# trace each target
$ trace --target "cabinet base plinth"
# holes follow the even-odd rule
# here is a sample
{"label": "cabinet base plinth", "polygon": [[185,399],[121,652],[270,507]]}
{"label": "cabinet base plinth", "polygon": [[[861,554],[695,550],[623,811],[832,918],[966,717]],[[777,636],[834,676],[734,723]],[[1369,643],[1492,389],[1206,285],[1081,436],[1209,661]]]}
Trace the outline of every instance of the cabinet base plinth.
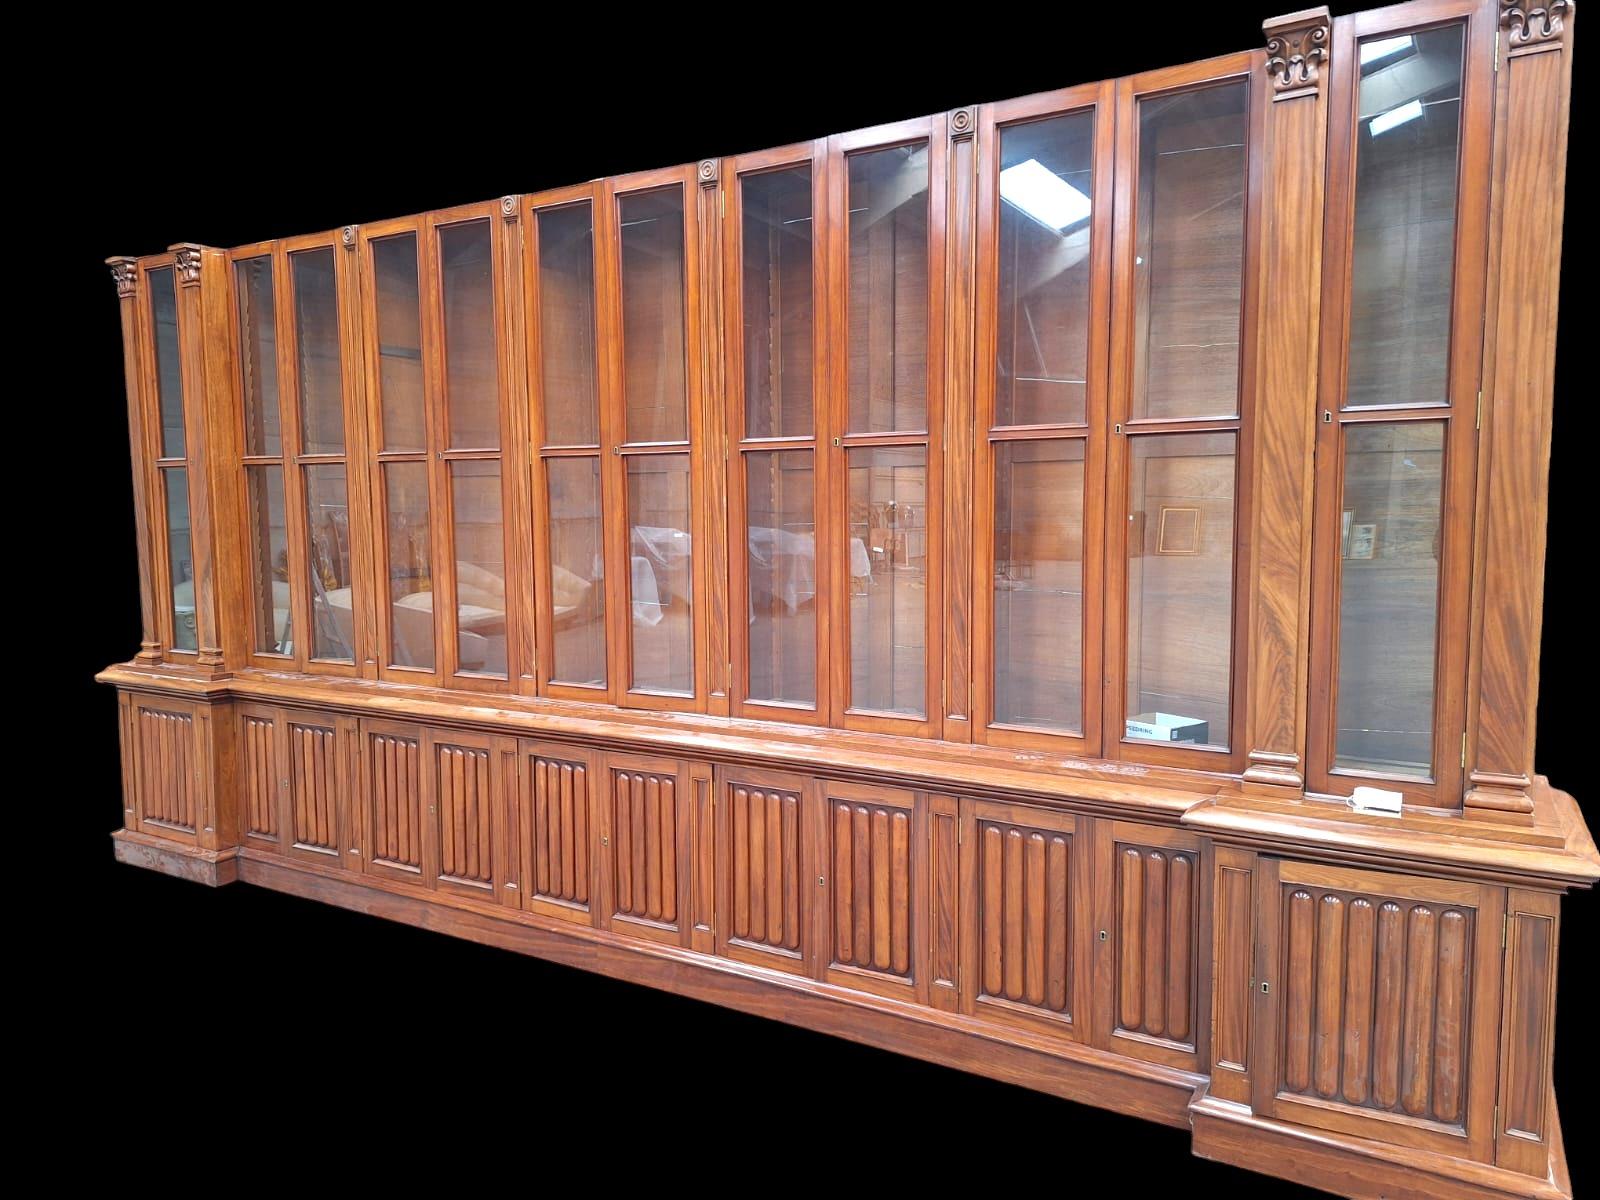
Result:
{"label": "cabinet base plinth", "polygon": [[237,848],[215,851],[186,846],[125,829],[112,833],[114,855],[119,862],[160,872],[174,877],[215,887],[233,883],[238,877]]}
{"label": "cabinet base plinth", "polygon": [[1467,1160],[1299,1126],[1255,1116],[1248,1107],[1202,1094],[1191,1107],[1195,1155],[1359,1200],[1436,1200],[1444,1196],[1473,1200],[1572,1200],[1559,1135],[1554,1138],[1550,1176],[1542,1179]]}

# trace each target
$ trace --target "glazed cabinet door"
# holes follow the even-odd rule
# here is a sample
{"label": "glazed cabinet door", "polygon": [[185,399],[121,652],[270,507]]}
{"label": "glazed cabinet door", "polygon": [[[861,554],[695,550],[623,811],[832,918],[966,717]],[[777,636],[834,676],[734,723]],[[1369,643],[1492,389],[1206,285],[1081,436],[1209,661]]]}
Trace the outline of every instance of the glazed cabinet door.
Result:
{"label": "glazed cabinet door", "polygon": [[1492,1142],[1504,892],[1481,885],[1263,858],[1257,876],[1258,925],[1254,1109],[1263,1116],[1478,1160],[1488,1159]]}
{"label": "glazed cabinet door", "polygon": [[882,995],[928,1003],[928,948],[925,898],[928,893],[927,838],[923,808],[915,794],[894,789],[832,782],[824,786],[823,861],[819,866],[826,903],[828,957],[820,973],[827,981]]}
{"label": "glazed cabinet door", "polygon": [[595,923],[600,865],[598,824],[595,813],[596,773],[593,753],[576,747],[523,740],[520,744],[519,792],[515,825],[520,834],[519,874],[523,909],[582,924]]}
{"label": "glazed cabinet door", "polygon": [[814,860],[815,839],[809,832],[815,818],[814,783],[802,777],[764,770],[720,768],[716,778],[715,849],[716,907],[722,918],[717,923],[717,952],[724,957],[801,974],[812,973],[814,939],[811,934],[817,870]]}
{"label": "glazed cabinet door", "polygon": [[967,800],[961,803],[961,877],[967,882],[962,894],[963,1012],[990,1020],[1073,1040],[1087,1040],[1090,1008],[1089,962],[1092,853],[1077,816],[1017,804]]}
{"label": "glazed cabinet door", "polygon": [[1095,855],[1096,937],[1095,992],[1098,1040],[1105,1048],[1156,1063],[1194,1070],[1200,1063],[1200,915],[1203,910],[1201,840],[1189,832],[1164,827],[1111,821],[1098,823]]}
{"label": "glazed cabinet door", "polygon": [[670,944],[687,944],[690,923],[683,917],[688,906],[690,876],[685,869],[691,858],[690,777],[683,764],[675,760],[624,754],[606,755],[605,792],[599,803],[601,855],[606,914],[603,925],[617,932]]}

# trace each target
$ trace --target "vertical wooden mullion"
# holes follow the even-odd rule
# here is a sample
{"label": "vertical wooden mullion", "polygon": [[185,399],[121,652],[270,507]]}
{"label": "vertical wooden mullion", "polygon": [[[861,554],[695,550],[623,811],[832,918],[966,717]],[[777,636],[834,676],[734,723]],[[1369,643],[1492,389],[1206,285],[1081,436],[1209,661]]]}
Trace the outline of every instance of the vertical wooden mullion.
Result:
{"label": "vertical wooden mullion", "polygon": [[374,430],[368,415],[374,396],[366,369],[363,331],[367,323],[362,264],[365,251],[356,226],[343,228],[334,249],[337,314],[341,359],[345,475],[351,527],[352,649],[353,672],[370,679],[378,676],[380,654],[375,586],[379,575],[377,522],[381,519],[371,465],[375,456]]}
{"label": "vertical wooden mullion", "polygon": [[294,666],[303,671],[310,657],[311,631],[308,596],[309,572],[306,495],[299,455],[303,454],[297,357],[299,329],[294,310],[294,295],[290,257],[281,244],[275,244],[272,252],[280,423],[280,461],[282,465],[290,600],[290,616]]}
{"label": "vertical wooden mullion", "polygon": [[507,584],[507,690],[531,695],[537,691],[538,634],[536,613],[537,577],[531,532],[535,527],[530,491],[532,476],[528,373],[531,368],[525,326],[523,279],[523,243],[529,237],[528,222],[522,220],[521,197],[507,196],[501,201],[492,239],[495,250],[493,276],[494,300],[497,317],[497,356],[500,399],[502,522]]}
{"label": "vertical wooden mullion", "polygon": [[605,348],[600,378],[600,412],[602,503],[607,582],[606,590],[607,694],[612,704],[618,704],[631,686],[632,662],[629,615],[631,600],[625,481],[619,446],[624,437],[622,315],[620,292],[620,247],[617,194],[614,180],[607,180],[597,202],[595,219],[597,343]]}
{"label": "vertical wooden mullion", "polygon": [[446,385],[442,275],[439,250],[439,231],[443,223],[433,214],[419,221],[417,246],[420,320],[423,365],[426,463],[429,483],[431,586],[434,651],[433,683],[449,680],[457,674],[459,646],[455,597],[455,556],[451,478],[453,466],[444,455],[449,446],[449,423]]}

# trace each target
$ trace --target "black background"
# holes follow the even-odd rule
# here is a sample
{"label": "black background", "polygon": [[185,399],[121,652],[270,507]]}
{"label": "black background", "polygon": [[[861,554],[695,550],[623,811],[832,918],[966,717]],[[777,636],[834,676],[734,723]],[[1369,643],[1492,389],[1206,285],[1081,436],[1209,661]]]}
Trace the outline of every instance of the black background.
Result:
{"label": "black background", "polygon": [[[1237,1197],[1312,1194],[1188,1156],[1188,1135],[685,999],[245,886],[210,891],[114,863],[107,835],[121,822],[114,694],[90,676],[138,648],[139,618],[118,310],[105,256],[154,253],[179,240],[231,246],[766,146],[1253,47],[1270,7],[1217,3],[1166,12],[1129,6],[956,10],[883,28],[806,9],[748,9],[728,26],[764,31],[740,45],[679,37],[652,19],[595,9],[596,27],[515,23],[512,10],[484,10],[387,32],[330,17],[303,31],[258,30],[236,51],[207,33],[67,66],[50,92],[76,113],[49,127],[39,245],[15,222],[16,256],[52,296],[28,326],[60,344],[27,403],[65,453],[13,502],[54,582],[13,618],[14,660],[64,691],[43,724],[66,737],[37,821],[14,815],[12,860],[37,855],[47,868],[25,924],[46,933],[36,992],[54,1012],[52,1080],[92,1146],[124,1146],[188,1180],[381,1180],[450,1164],[461,1189],[477,1189],[501,1165],[532,1187],[571,1168],[617,1184],[634,1175],[803,1185],[1013,1183],[1077,1190],[1082,1162],[1120,1162],[1133,1195],[1215,1186]],[[1600,494],[1594,486],[1595,401],[1577,382],[1593,361],[1577,293],[1588,215],[1568,187],[1537,766],[1586,800],[1595,665],[1588,611]],[[1578,893],[1565,904],[1557,1079],[1576,1193],[1600,1171],[1578,1102],[1597,1036],[1579,984],[1593,957],[1597,899]],[[1583,63],[1574,85],[1571,178],[1583,173]],[[63,498],[55,513],[26,499]],[[12,729],[40,727],[24,712]]]}

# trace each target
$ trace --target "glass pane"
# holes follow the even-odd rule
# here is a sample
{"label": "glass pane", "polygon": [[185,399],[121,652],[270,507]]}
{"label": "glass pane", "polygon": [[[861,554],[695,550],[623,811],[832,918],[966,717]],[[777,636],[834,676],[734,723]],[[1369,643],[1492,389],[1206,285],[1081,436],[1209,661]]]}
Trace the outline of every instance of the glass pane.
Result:
{"label": "glass pane", "polygon": [[1356,137],[1356,180],[1347,406],[1446,404],[1463,61],[1463,26],[1459,24],[1403,36],[1370,39],[1361,43],[1360,117]]}
{"label": "glass pane", "polygon": [[748,651],[748,698],[814,706],[816,698],[816,556],[813,451],[753,452],[746,455],[746,482],[749,646]]}
{"label": "glass pane", "polygon": [[433,590],[428,505],[427,467],[422,462],[390,462],[383,467],[388,549],[388,570],[391,611],[391,664],[432,669],[435,661],[433,634]]}
{"label": "glass pane", "polygon": [[244,453],[248,455],[279,456],[282,452],[278,399],[274,294],[271,257],[263,256],[235,262],[236,288],[240,342],[240,369],[245,421]]}
{"label": "glass pane", "polygon": [[457,619],[458,670],[504,676],[507,672],[506,641],[506,573],[500,464],[491,460],[464,460],[451,465]]}
{"label": "glass pane", "polygon": [[165,491],[168,553],[174,621],[173,649],[196,650],[195,601],[187,472],[185,468],[169,468],[162,472]]}
{"label": "glass pane", "polygon": [[592,205],[585,203],[538,213],[539,317],[544,416],[544,445],[599,445],[596,370],[595,299]]}
{"label": "glass pane", "polygon": [[851,432],[922,431],[927,426],[927,368],[929,263],[928,216],[929,164],[926,143],[856,155],[849,158],[848,330],[849,428]]}
{"label": "glass pane", "polygon": [[1139,104],[1139,141],[1134,375],[1131,414],[1134,418],[1175,418],[1235,414],[1238,409],[1241,313],[1247,172],[1247,84],[1241,81],[1143,100]]}
{"label": "glass pane", "polygon": [[310,656],[320,660],[353,661],[353,615],[351,551],[346,472],[344,464],[319,464],[305,467],[308,554],[310,565],[312,641]]}
{"label": "glass pane", "polygon": [[555,682],[601,687],[606,683],[605,607],[600,462],[597,456],[547,459],[551,567],[547,581],[553,617],[553,650],[552,678]]}
{"label": "glass pane", "polygon": [[183,420],[183,388],[177,318],[177,303],[173,269],[164,267],[148,271],[159,411],[161,427],[161,458],[181,458],[185,457],[185,434]]}
{"label": "glass pane", "polygon": [[745,431],[747,437],[806,436],[812,431],[813,379],[813,308],[811,176],[809,165],[744,177],[740,180],[742,211],[742,264]]}
{"label": "glass pane", "polygon": [[1083,441],[998,442],[995,455],[994,610],[994,722],[1076,732],[1082,730],[1083,534],[1084,445]]}
{"label": "glass pane", "polygon": [[1233,604],[1233,561],[1235,490],[1235,437],[1233,433],[1142,436],[1131,439],[1127,615],[1127,737],[1222,747],[1228,746]]}
{"label": "glass pane", "polygon": [[995,425],[1085,422],[1093,148],[1093,114],[1079,113],[1003,128],[1000,138],[1000,192]]}
{"label": "glass pane", "polygon": [[438,232],[443,295],[446,389],[451,448],[498,448],[500,444],[498,366],[497,362],[491,228],[488,219],[444,227]]}
{"label": "glass pane", "polygon": [[669,188],[619,198],[624,349],[625,439],[630,442],[684,441],[688,438],[686,362],[684,227],[682,188]]}
{"label": "glass pane", "polygon": [[285,496],[282,467],[264,465],[247,467],[247,499],[252,548],[251,559],[254,610],[255,614],[254,649],[260,653],[293,653],[290,612],[290,589],[287,553]]}
{"label": "glass pane", "polygon": [[627,462],[627,495],[630,547],[630,581],[633,689],[684,695],[693,695],[692,553],[689,456],[679,454],[628,457]]}
{"label": "glass pane", "polygon": [[426,447],[425,413],[416,240],[414,233],[375,241],[372,245],[375,284],[383,451],[423,451]]}
{"label": "glass pane", "polygon": [[1342,510],[1339,615],[1336,768],[1418,777],[1431,775],[1444,439],[1443,423],[1351,426],[1346,435]]}
{"label": "glass pane", "polygon": [[848,451],[849,527],[848,566],[850,605],[851,680],[850,703],[852,709],[923,716],[926,703],[926,630],[928,547],[926,450],[922,447],[875,447]]}
{"label": "glass pane", "polygon": [[295,309],[296,363],[302,437],[301,454],[343,454],[345,447],[342,407],[341,355],[334,253],[331,246],[290,254]]}

